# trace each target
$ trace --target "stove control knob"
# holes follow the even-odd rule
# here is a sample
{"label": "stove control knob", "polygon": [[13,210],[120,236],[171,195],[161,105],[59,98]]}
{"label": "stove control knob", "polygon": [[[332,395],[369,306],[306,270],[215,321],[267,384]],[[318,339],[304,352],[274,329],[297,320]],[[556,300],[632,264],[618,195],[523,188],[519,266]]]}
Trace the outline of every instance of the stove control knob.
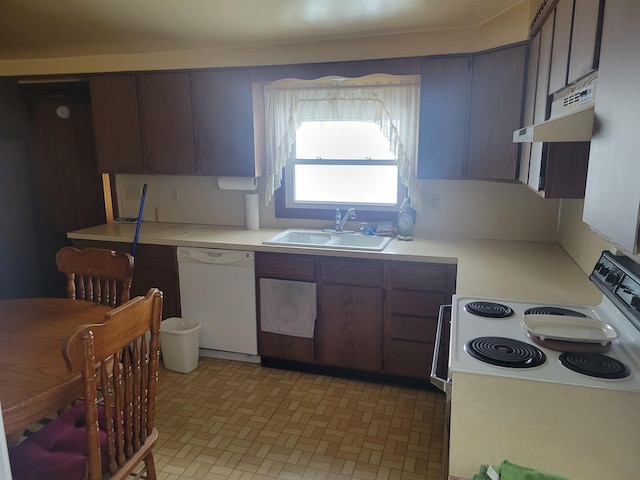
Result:
{"label": "stove control knob", "polygon": [[607,276],[610,271],[610,269],[608,267],[602,266],[599,271],[602,276]]}

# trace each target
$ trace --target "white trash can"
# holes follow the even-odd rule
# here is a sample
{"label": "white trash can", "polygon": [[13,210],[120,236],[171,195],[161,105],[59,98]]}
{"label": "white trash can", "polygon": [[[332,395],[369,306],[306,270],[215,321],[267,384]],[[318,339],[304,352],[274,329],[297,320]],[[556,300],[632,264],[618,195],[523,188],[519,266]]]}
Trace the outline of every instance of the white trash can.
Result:
{"label": "white trash can", "polygon": [[187,318],[170,317],[161,322],[161,330],[160,335],[162,356],[165,367],[170,370],[182,373],[188,373],[196,369],[198,365],[199,355],[199,335],[201,328],[201,323]]}

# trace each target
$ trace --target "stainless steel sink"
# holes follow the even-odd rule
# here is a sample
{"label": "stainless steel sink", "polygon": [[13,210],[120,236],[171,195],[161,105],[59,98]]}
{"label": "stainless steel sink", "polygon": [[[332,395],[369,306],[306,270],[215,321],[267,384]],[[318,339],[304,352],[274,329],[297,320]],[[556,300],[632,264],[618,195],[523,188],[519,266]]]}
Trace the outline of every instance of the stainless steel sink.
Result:
{"label": "stainless steel sink", "polygon": [[392,237],[386,237],[363,235],[359,233],[334,233],[324,232],[320,230],[300,229],[288,229],[275,236],[270,239],[263,242],[264,244],[277,245],[310,246],[308,247],[354,250],[366,250],[381,251],[387,246]]}

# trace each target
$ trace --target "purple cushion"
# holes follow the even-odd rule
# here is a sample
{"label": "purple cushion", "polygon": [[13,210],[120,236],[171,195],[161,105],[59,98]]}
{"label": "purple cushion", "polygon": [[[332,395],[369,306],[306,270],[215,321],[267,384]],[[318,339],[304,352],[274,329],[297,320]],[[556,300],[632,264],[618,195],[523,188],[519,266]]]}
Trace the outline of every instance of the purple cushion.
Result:
{"label": "purple cushion", "polygon": [[[85,475],[88,452],[86,434],[85,409],[84,403],[79,402],[69,410],[10,450],[9,454],[13,478],[15,480],[63,479],[67,480],[82,479]],[[108,458],[106,453],[107,441],[106,434],[103,430],[104,424],[104,408],[99,406],[99,416],[101,453],[103,470],[107,466]]]}

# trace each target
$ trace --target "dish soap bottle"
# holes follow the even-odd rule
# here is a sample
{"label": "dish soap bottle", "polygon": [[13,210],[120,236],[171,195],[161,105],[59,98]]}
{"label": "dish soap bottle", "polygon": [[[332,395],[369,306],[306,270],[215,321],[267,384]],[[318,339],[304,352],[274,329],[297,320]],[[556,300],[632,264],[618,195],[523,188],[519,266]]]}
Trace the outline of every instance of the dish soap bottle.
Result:
{"label": "dish soap bottle", "polygon": [[413,238],[413,227],[414,221],[412,213],[410,206],[410,201],[409,197],[405,197],[403,201],[399,212],[397,221],[398,225],[398,234],[397,236],[398,240],[411,241]]}

